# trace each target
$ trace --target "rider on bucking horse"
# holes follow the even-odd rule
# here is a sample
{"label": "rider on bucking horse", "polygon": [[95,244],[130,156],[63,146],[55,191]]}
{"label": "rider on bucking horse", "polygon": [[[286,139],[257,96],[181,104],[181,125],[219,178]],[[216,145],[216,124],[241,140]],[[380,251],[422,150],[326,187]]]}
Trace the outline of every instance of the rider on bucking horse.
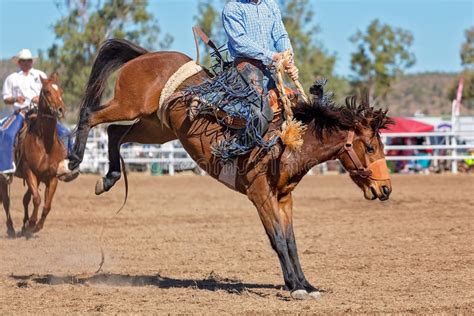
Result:
{"label": "rider on bucking horse", "polygon": [[[273,66],[284,59],[288,60],[286,52],[292,52],[291,42],[282,20],[281,14],[277,4],[272,0],[235,0],[227,3],[222,14],[222,23],[228,38],[228,51],[234,60],[233,66],[201,85],[187,89],[190,96],[200,95],[194,104],[200,104],[192,108],[193,116],[199,114],[211,114],[217,108],[228,115],[224,118],[220,117],[222,124],[229,128],[230,134],[225,140],[214,146],[214,154],[224,160],[229,160],[239,155],[247,153],[257,145],[268,149],[276,143],[277,138],[267,139],[263,138],[273,119],[274,113],[269,103],[269,92],[276,88],[275,77],[276,70]],[[293,81],[298,81],[298,70],[294,64],[292,57],[289,62],[285,63],[285,70]],[[240,124],[241,128],[235,126]]]}

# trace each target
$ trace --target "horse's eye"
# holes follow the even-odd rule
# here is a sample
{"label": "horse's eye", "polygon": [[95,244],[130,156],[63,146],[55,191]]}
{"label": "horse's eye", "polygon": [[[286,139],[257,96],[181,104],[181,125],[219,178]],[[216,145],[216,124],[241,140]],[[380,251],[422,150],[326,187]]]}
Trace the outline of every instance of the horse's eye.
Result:
{"label": "horse's eye", "polygon": [[369,145],[367,145],[366,148],[367,153],[371,154],[375,152],[375,151],[374,147],[373,147]]}

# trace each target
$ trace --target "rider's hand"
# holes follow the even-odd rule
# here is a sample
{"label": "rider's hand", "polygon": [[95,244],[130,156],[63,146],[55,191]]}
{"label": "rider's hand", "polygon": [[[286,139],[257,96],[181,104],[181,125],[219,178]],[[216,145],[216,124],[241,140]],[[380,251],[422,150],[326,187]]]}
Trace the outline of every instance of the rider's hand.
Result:
{"label": "rider's hand", "polygon": [[39,96],[36,96],[32,98],[31,102],[37,104],[38,104],[39,100]]}
{"label": "rider's hand", "polygon": [[23,104],[25,101],[25,97],[23,96],[20,96],[16,97],[16,102],[20,104]]}
{"label": "rider's hand", "polygon": [[294,81],[298,80],[299,76],[299,72],[298,68],[293,64],[295,63],[290,63],[285,69],[290,78]]}
{"label": "rider's hand", "polygon": [[272,58],[272,59],[274,63],[278,63],[283,57],[283,53],[275,53]]}

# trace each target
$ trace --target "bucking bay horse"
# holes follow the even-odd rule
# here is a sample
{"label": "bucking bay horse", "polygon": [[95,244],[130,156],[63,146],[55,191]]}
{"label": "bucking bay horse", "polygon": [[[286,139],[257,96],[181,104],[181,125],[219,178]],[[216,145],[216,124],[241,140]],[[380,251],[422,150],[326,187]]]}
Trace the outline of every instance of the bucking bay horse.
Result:
{"label": "bucking bay horse", "polygon": [[[388,199],[392,189],[384,154],[379,129],[391,122],[385,111],[373,109],[365,98],[358,106],[355,98],[347,98],[345,106],[337,106],[328,100],[321,83],[314,84],[310,91],[314,98],[309,102],[298,102],[293,109],[295,118],[306,125],[301,150],[293,152],[280,142],[268,150],[257,148],[229,163],[223,163],[212,154],[212,146],[224,137],[225,132],[213,116],[203,116],[191,117],[188,103],[179,98],[168,104],[163,117],[159,121],[157,114],[161,94],[169,79],[185,64],[190,62],[192,58],[177,52],[159,52],[151,53],[129,42],[122,40],[108,40],[102,46],[95,60],[81,108],[74,151],[69,157],[69,168],[75,173],[82,160],[89,130],[96,125],[121,121],[132,121],[132,126],[112,125],[108,126],[110,170],[96,185],[96,193],[100,194],[110,189],[121,175],[119,148],[122,143],[133,142],[159,144],[178,138],[185,149],[198,165],[210,175],[234,190],[246,195],[255,206],[273,248],[277,252],[286,286],[295,299],[306,299],[319,296],[319,291],[307,281],[300,264],[293,229],[293,203],[292,192],[305,174],[314,166],[331,159],[339,159],[351,178],[362,190],[366,199]],[[107,77],[120,66],[113,99],[102,105],[100,103]],[[191,76],[180,85],[177,90],[201,83],[211,76],[207,71],[203,70]],[[270,136],[279,129],[282,119],[275,119],[266,137]]]}
{"label": "bucking bay horse", "polygon": [[[47,79],[41,78],[42,86],[39,98],[37,113],[29,116],[26,125],[25,137],[19,137],[16,159],[17,168],[14,176],[24,179],[27,185],[27,190],[23,197],[24,215],[22,233],[27,234],[37,232],[42,229],[47,216],[51,209],[53,199],[58,183],[57,173],[59,165],[63,162],[67,154],[66,150],[57,133],[57,120],[65,115],[65,107],[62,98],[62,91],[58,84],[58,76],[54,73]],[[9,183],[0,179],[0,199],[3,203],[7,219],[7,233],[10,238],[16,237],[10,213]],[[44,204],[40,220],[37,220],[41,199],[39,188],[40,183],[45,183]],[[30,218],[28,210],[32,198],[33,200],[33,211]]]}

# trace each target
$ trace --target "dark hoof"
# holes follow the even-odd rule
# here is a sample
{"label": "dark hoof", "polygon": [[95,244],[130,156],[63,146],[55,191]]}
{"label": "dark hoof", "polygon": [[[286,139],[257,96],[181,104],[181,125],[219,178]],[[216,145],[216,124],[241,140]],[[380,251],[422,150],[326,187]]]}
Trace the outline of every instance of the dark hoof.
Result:
{"label": "dark hoof", "polygon": [[32,230],[27,227],[23,227],[21,231],[18,236],[19,237],[26,237],[24,238],[29,239],[33,237],[33,233]]}
{"label": "dark hoof", "polygon": [[58,177],[59,180],[65,182],[70,182],[76,179],[79,175],[79,169],[75,169],[66,173],[64,173],[59,176]]}
{"label": "dark hoof", "polygon": [[8,228],[7,233],[8,238],[12,239],[16,238],[16,233],[14,229],[12,228],[13,229],[9,229]]}

